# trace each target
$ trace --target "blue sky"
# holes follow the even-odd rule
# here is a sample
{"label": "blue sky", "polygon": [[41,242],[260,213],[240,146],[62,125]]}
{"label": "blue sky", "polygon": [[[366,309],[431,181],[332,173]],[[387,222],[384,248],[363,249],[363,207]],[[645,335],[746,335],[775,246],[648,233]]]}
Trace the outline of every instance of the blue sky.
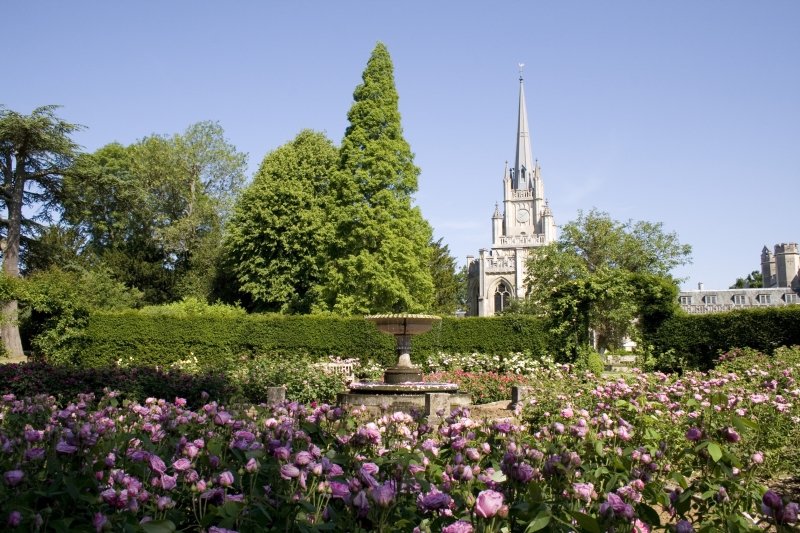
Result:
{"label": "blue sky", "polygon": [[504,161],[513,160],[518,91],[517,64],[523,62],[533,150],[542,168],[546,193],[558,224],[574,219],[579,209],[600,208],[616,218],[661,222],[693,247],[694,263],[677,271],[689,287],[702,280],[708,288],[722,288],[758,267],[761,246],[800,240],[800,166],[800,2],[578,2],[169,2],[2,2],[4,61],[0,102],[25,114],[40,104],[62,104],[61,117],[88,126],[76,139],[90,151],[112,141],[127,143],[153,133],[176,133],[197,120],[218,120],[235,146],[249,154],[252,171],[266,154],[306,128],[324,130],[337,144],[342,138],[353,92],[376,40],[385,42],[393,58],[405,134],[422,170],[416,203],[459,260],[490,244],[493,203],[501,198]]}

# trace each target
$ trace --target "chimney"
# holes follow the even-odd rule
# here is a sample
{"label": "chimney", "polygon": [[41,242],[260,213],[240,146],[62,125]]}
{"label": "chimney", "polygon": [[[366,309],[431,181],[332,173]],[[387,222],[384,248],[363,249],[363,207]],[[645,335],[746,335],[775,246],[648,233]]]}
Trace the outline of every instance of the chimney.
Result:
{"label": "chimney", "polygon": [[704,284],[703,282],[699,282],[698,285],[698,290],[703,291],[704,289]]}

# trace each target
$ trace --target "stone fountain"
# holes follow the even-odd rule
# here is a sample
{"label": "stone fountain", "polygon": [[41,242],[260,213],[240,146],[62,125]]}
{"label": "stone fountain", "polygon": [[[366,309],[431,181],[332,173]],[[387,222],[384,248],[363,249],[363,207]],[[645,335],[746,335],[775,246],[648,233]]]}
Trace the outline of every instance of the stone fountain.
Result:
{"label": "stone fountain", "polygon": [[451,383],[424,383],[421,370],[411,364],[410,353],[412,336],[430,331],[434,322],[441,321],[439,316],[412,314],[366,315],[365,320],[375,323],[378,331],[396,336],[397,365],[385,369],[383,382],[372,382],[364,381],[351,383],[349,392],[338,393],[338,404],[363,405],[373,410],[379,409],[381,405],[388,405],[390,409],[408,412],[415,407],[423,411],[435,421],[436,412],[441,409],[448,413],[452,408],[470,405],[470,395],[458,393],[458,385]]}

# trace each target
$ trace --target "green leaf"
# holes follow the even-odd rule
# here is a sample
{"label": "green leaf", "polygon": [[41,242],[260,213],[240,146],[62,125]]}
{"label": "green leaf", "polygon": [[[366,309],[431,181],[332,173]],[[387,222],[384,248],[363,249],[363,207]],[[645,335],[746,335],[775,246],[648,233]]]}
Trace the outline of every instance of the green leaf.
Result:
{"label": "green leaf", "polygon": [[637,510],[640,517],[644,519],[644,522],[650,525],[654,525],[660,527],[660,517],[658,512],[650,506],[643,503],[637,504]]}
{"label": "green leaf", "polygon": [[600,533],[600,527],[596,519],[590,516],[580,512],[576,511],[570,511],[570,514],[576,521],[581,527],[582,529],[591,533]]}
{"label": "green leaf", "polygon": [[172,521],[168,520],[159,520],[155,521],[151,521],[140,524],[140,528],[147,533],[172,533],[176,531],[176,526]]}
{"label": "green leaf", "polygon": [[239,507],[236,502],[232,501],[227,501],[219,510],[223,511],[225,516],[230,517],[236,517],[239,513]]}
{"label": "green leaf", "polygon": [[547,526],[550,521],[551,517],[548,511],[541,511],[528,525],[524,533],[532,533],[536,531],[540,530]]}
{"label": "green leaf", "polygon": [[709,442],[707,447],[708,451],[715,462],[719,461],[722,456],[722,451],[719,445],[713,442]]}

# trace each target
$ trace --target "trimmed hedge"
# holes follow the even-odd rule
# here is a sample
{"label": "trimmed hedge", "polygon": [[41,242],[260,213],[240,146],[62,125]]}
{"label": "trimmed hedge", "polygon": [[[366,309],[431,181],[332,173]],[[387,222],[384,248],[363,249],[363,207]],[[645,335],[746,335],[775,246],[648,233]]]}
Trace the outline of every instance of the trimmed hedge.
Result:
{"label": "trimmed hedge", "polygon": [[800,306],[793,305],[779,308],[747,309],[700,315],[676,314],[662,323],[655,333],[644,339],[646,345],[652,345],[657,358],[656,366],[663,370],[706,370],[713,367],[720,354],[734,348],[752,348],[771,355],[777,347],[800,345]]}
{"label": "trimmed hedge", "polygon": [[[120,359],[136,364],[165,365],[188,358],[193,354],[203,367],[224,367],[236,358],[254,355],[293,356],[302,353],[318,358],[333,356],[373,360],[385,365],[393,364],[395,341],[391,336],[378,332],[374,325],[360,318],[342,318],[311,316],[251,315],[232,318],[151,316],[131,311],[120,313],[95,313],[90,316],[87,328],[70,343],[77,363],[84,366],[100,366],[114,363]],[[468,353],[477,352],[500,354],[529,351],[536,357],[550,353],[546,325],[537,318],[515,316],[488,318],[445,318],[428,333],[413,337],[412,354],[417,363],[436,351]]]}

